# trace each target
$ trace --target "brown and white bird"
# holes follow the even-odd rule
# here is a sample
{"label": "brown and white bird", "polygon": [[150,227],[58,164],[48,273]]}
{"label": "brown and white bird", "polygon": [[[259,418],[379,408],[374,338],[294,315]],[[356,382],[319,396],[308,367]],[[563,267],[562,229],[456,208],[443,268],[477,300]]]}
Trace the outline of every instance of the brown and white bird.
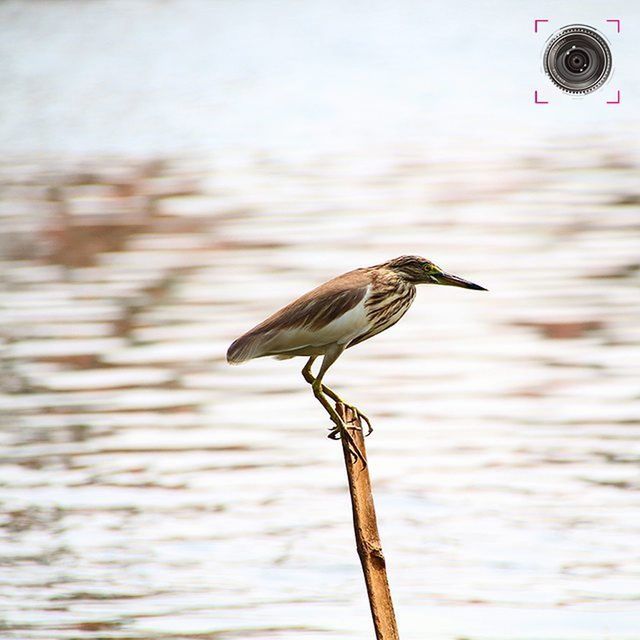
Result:
{"label": "brown and white bird", "polygon": [[[372,267],[355,269],[326,282],[278,311],[233,342],[227,351],[227,361],[232,364],[238,364],[254,358],[272,356],[281,359],[302,356],[309,358],[302,371],[305,380],[311,385],[315,396],[329,414],[336,427],[328,434],[334,438],[342,436],[347,439],[358,457],[362,458],[346,429],[345,424],[327,398],[348,406],[337,394],[322,382],[327,370],[345,350],[374,336],[397,323],[410,307],[415,297],[417,284],[439,284],[478,290],[487,290],[481,286],[445,272],[429,260],[416,256],[402,256]],[[324,356],[317,376],[313,376],[311,368],[317,356]],[[367,417],[354,407],[350,408],[366,422],[370,433],[371,425]]]}

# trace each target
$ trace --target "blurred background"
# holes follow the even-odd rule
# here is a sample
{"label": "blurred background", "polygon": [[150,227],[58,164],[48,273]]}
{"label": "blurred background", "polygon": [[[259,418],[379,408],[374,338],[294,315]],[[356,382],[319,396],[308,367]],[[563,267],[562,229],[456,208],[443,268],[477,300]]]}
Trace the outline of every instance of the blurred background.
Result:
{"label": "blurred background", "polygon": [[[371,623],[354,541],[340,446],[324,437],[330,424],[298,372],[304,361],[259,360],[231,369],[223,357],[230,341],[291,299],[339,272],[413,252],[491,289],[489,294],[426,286],[401,324],[344,355],[327,380],[370,415],[376,430],[367,442],[381,532],[403,640],[633,640],[640,636],[640,386],[640,152],[637,2],[594,2],[339,2],[6,0],[0,4],[0,300],[1,305],[0,636],[15,639],[334,639],[371,637]],[[582,101],[560,95],[541,75],[540,51],[555,27],[587,21],[607,33],[617,69],[606,88]],[[550,19],[540,34],[533,33],[533,19]],[[605,18],[622,19],[619,36]],[[622,104],[606,105],[621,88]],[[548,105],[532,103],[536,88]]]}

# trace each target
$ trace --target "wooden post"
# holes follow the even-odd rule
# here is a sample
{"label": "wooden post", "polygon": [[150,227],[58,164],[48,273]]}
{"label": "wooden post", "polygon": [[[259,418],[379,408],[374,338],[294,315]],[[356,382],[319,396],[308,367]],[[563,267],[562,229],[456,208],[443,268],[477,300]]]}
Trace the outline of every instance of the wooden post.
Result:
{"label": "wooden post", "polygon": [[[359,460],[353,461],[347,440],[341,438],[352,506],[354,529],[358,554],[362,565],[376,637],[377,640],[399,640],[399,636],[393,606],[386,570],[386,566],[379,536],[374,504],[368,468]],[[357,429],[348,429],[354,440],[366,460],[366,451],[363,431],[360,421],[350,408],[338,403],[335,408],[346,424],[361,427]]]}

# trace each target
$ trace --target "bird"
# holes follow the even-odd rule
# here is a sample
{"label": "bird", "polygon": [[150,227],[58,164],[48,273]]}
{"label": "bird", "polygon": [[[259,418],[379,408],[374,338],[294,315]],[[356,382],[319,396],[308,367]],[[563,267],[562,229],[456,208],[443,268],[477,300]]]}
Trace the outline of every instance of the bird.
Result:
{"label": "bird", "polygon": [[[475,290],[488,291],[484,287],[444,271],[431,261],[417,255],[404,255],[370,267],[356,269],[337,276],[298,298],[273,314],[235,340],[227,350],[228,364],[239,364],[255,358],[273,356],[281,360],[300,356],[308,359],[302,370],[303,378],[311,387],[315,397],[327,412],[335,426],[331,430],[328,437],[335,439],[344,437],[349,444],[352,455],[366,466],[366,461],[348,432],[346,425],[329,399],[351,409],[354,415],[366,423],[369,435],[372,430],[370,419],[354,406],[347,403],[334,391],[323,383],[326,372],[344,351],[369,339],[396,324],[406,313],[415,299],[417,285],[423,284],[452,286]],[[312,365],[319,356],[323,356],[318,374],[313,376]]]}

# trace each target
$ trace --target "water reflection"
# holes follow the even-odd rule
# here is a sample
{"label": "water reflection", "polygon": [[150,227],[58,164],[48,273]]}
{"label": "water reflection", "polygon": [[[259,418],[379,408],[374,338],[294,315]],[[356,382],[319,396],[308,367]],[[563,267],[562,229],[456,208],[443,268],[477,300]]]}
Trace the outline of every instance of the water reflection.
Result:
{"label": "water reflection", "polygon": [[283,303],[335,273],[409,252],[422,253],[452,271],[488,285],[492,294],[480,297],[442,288],[422,288],[413,309],[397,327],[347,354],[331,372],[332,382],[374,419],[375,432],[369,443],[381,528],[401,625],[408,637],[517,637],[523,628],[537,638],[637,637],[639,436],[638,163],[623,147],[597,141],[577,161],[571,141],[552,150],[542,147],[522,158],[508,151],[480,167],[470,158],[440,164],[421,151],[385,157],[325,157],[294,163],[265,159],[225,165],[218,159],[51,164],[45,161],[1,165],[3,246],[2,470],[2,634],[14,638],[295,638],[363,637],[370,629],[353,542],[339,448],[324,437],[328,425],[298,373],[302,363],[265,360],[229,369],[223,355],[230,340]]}

